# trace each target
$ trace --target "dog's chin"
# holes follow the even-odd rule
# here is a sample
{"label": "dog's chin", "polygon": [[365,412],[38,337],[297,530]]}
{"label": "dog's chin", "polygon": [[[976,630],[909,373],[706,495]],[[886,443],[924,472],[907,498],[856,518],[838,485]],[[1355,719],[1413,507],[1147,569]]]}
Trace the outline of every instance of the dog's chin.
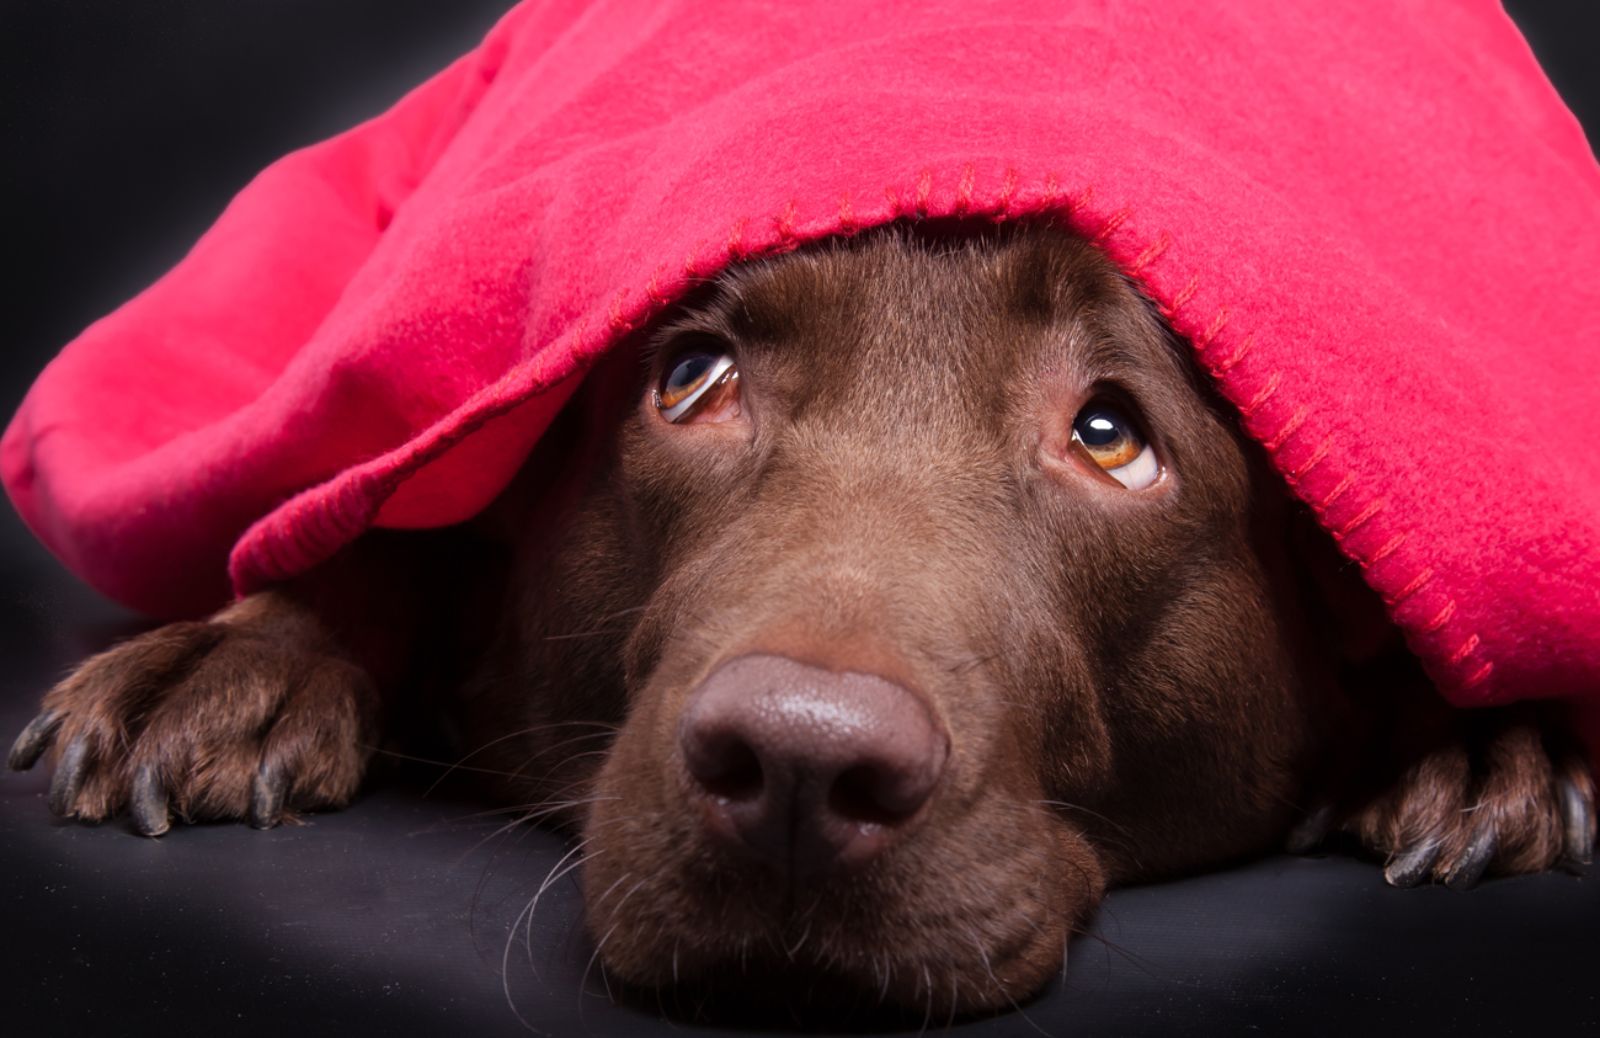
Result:
{"label": "dog's chin", "polygon": [[593,830],[598,853],[583,867],[587,922],[607,977],[651,1005],[692,1009],[697,1016],[818,1018],[896,1021],[969,1016],[1013,1008],[1041,990],[1063,969],[1068,938],[1093,910],[1104,890],[1098,867],[1082,838],[1060,826],[1041,829],[1023,847],[987,845],[988,861],[951,861],[949,855],[892,855],[854,873],[796,884],[777,883],[770,873],[658,833],[628,833],[625,819]]}
{"label": "dog's chin", "polygon": [[889,1024],[932,1013],[936,1019],[977,1015],[1015,1007],[1045,987],[1063,968],[1068,928],[1063,920],[1044,922],[990,948],[976,936],[951,933],[942,941],[931,932],[918,935],[918,942],[879,940],[866,925],[849,933],[811,934],[799,920],[758,934],[727,933],[722,940],[707,942],[698,933],[692,945],[685,934],[659,933],[619,939],[615,930],[599,954],[608,975],[630,989],[634,999],[685,1007],[726,1020],[771,1020],[775,1015],[793,1018],[880,1020]]}

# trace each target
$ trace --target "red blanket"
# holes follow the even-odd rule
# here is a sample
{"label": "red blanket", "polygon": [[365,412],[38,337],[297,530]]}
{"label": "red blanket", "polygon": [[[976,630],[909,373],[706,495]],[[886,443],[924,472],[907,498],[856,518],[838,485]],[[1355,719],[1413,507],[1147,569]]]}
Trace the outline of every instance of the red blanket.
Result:
{"label": "red blanket", "polygon": [[1600,698],[1600,395],[1600,179],[1589,146],[1507,18],[1491,0],[1320,3],[1159,1],[840,3],[528,3],[510,12],[482,44],[375,120],[276,162],[248,186],[176,269],[69,345],[34,386],[0,445],[5,485],[26,521],[71,568],[110,596],[154,614],[195,613],[248,590],[310,567],[371,525],[423,527],[465,519],[496,494],[564,401],[587,362],[700,280],[732,262],[900,218],[1055,219],[1096,241],[1159,302],[1284,476],[1363,570],[1444,692],[1463,706],[1537,695]]}

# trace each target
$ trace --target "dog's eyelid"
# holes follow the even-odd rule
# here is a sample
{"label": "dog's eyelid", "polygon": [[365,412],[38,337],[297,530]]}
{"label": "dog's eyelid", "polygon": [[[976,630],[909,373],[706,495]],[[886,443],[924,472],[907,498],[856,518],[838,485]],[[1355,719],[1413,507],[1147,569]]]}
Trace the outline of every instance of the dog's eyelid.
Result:
{"label": "dog's eyelid", "polygon": [[718,329],[699,322],[687,321],[668,326],[652,337],[646,348],[649,354],[647,361],[669,363],[681,354],[695,350],[707,352],[733,352],[733,338]]}

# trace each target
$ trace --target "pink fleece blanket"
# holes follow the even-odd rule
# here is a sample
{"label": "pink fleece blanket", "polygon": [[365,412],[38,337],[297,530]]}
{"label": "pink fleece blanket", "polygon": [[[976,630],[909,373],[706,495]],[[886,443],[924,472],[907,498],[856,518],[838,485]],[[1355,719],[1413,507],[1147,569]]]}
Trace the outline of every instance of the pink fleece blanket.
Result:
{"label": "pink fleece blanket", "polygon": [[894,220],[944,216],[1055,220],[1097,241],[1160,304],[1283,474],[1381,595],[1443,692],[1463,706],[1538,695],[1600,699],[1600,394],[1600,180],[1589,146],[1505,15],[1489,0],[1298,4],[1280,0],[840,4],[834,2],[528,2],[509,13],[483,43],[374,120],[263,170],[172,272],[72,342],[39,378],[0,443],[5,485],[23,518],[68,566],[106,594],[152,614],[194,613],[247,591],[311,567],[370,526],[425,527],[468,518],[505,484],[593,357],[725,264]]}

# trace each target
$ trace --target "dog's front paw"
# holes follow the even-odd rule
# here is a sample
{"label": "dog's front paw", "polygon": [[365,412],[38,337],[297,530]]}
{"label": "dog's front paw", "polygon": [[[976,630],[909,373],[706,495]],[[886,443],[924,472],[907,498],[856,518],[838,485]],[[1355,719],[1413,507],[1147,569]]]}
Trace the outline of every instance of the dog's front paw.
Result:
{"label": "dog's front paw", "polygon": [[1487,873],[1520,874],[1560,867],[1575,869],[1590,863],[1596,837],[1595,786],[1588,762],[1552,711],[1535,705],[1463,712],[1416,744],[1394,778],[1354,810],[1314,814],[1291,839],[1292,849],[1304,849],[1321,837],[1315,830],[1343,820],[1340,828],[1386,858],[1385,879],[1394,886],[1408,887],[1435,880],[1453,887],[1470,887]]}
{"label": "dog's front paw", "polygon": [[208,622],[174,623],[93,656],[45,696],[41,712],[19,736],[8,757],[11,768],[25,771],[53,747],[55,770],[49,794],[49,807],[58,815],[97,822],[127,810],[137,831],[154,837],[168,830],[174,817],[184,821],[248,818],[256,827],[274,826],[293,810],[341,806],[355,794],[369,755],[377,700],[369,677],[356,666],[324,651],[315,624],[267,594],[248,598]]}

